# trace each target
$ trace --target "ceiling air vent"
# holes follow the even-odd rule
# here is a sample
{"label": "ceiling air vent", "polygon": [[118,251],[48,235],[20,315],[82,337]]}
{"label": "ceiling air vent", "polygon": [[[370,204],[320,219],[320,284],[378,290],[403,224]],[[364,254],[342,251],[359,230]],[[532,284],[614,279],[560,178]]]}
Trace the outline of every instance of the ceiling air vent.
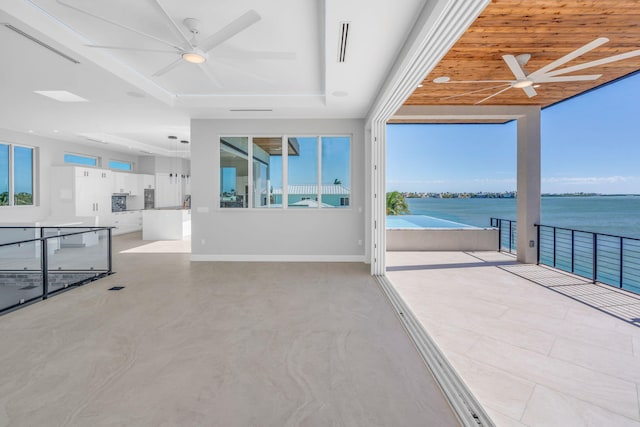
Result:
{"label": "ceiling air vent", "polygon": [[2,24],[9,29],[30,40],[47,49],[73,63],[80,64],[79,61],[67,55],[53,47],[34,37],[28,34],[8,23]]}
{"label": "ceiling air vent", "polygon": [[342,22],[340,26],[340,43],[338,51],[338,62],[342,63],[345,62],[346,53],[350,24],[349,22]]}

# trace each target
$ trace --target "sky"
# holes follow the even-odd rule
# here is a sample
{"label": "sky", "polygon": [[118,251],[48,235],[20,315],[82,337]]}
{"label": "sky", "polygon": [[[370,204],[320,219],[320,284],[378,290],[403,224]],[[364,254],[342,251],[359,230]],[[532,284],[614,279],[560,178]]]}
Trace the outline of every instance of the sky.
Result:
{"label": "sky", "polygon": [[[542,185],[542,193],[565,193],[640,194],[640,73],[541,110]],[[512,122],[505,124],[454,125],[450,124],[414,125],[387,125],[387,190],[426,192],[492,192],[513,191],[516,187],[516,123]]]}

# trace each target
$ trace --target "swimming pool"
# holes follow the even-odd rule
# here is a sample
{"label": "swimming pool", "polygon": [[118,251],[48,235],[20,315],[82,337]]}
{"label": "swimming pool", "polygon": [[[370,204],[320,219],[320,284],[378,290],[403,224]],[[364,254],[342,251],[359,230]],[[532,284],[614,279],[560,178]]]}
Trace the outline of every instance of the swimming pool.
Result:
{"label": "swimming pool", "polygon": [[386,229],[415,229],[434,228],[443,229],[441,228],[450,229],[478,229],[478,227],[433,217],[424,215],[402,215],[398,216],[386,216]]}

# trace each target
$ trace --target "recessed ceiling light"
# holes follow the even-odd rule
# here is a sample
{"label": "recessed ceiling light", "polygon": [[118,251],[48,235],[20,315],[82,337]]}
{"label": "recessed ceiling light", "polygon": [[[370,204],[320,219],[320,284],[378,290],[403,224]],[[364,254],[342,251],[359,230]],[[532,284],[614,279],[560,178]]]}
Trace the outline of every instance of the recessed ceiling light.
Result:
{"label": "recessed ceiling light", "polygon": [[418,84],[417,87],[419,88],[421,88],[425,85],[421,84]]}
{"label": "recessed ceiling light", "polygon": [[59,133],[59,130],[55,129],[54,128],[53,133]]}
{"label": "recessed ceiling light", "polygon": [[28,130],[28,133],[34,133],[34,130]]}
{"label": "recessed ceiling light", "polygon": [[196,64],[200,64],[205,62],[206,61],[206,57],[198,53],[194,52],[187,52],[182,54],[182,59],[183,59],[187,62]]}
{"label": "recessed ceiling light", "polygon": [[338,90],[340,91],[334,91],[332,94],[333,96],[338,97],[344,97],[348,96],[348,93],[346,91],[342,91]]}
{"label": "recessed ceiling light", "polygon": [[537,85],[533,85],[533,88],[538,88],[542,85],[539,84],[535,84]]}
{"label": "recessed ceiling light", "polygon": [[56,90],[52,91],[34,91],[34,93],[42,95],[53,99],[62,102],[88,102],[88,100],[81,97],[70,92],[62,90],[57,91]]}
{"label": "recessed ceiling light", "polygon": [[450,79],[450,77],[444,76],[440,77],[438,77],[433,80],[434,83],[447,83]]}

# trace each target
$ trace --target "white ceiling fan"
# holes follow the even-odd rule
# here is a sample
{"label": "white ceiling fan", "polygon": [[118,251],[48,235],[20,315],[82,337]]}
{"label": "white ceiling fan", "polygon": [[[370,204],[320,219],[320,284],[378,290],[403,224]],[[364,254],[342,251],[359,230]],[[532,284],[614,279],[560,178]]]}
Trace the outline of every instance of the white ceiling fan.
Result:
{"label": "white ceiling fan", "polygon": [[600,37],[541,68],[527,75],[523,67],[530,60],[531,54],[524,54],[516,56],[510,55],[501,56],[513,74],[515,79],[507,80],[451,81],[449,77],[437,77],[432,81],[436,84],[486,83],[501,83],[497,85],[444,98],[448,99],[486,91],[502,87],[503,88],[475,103],[480,104],[512,88],[522,89],[529,98],[537,95],[535,88],[544,83],[554,83],[597,80],[602,74],[582,75],[566,75],[566,74],[609,63],[626,59],[640,55],[640,50],[636,50],[584,63],[560,69],[557,68],[582,55],[608,42],[608,38]]}
{"label": "white ceiling fan", "polygon": [[[180,27],[168,13],[158,0],[151,0],[152,4],[162,15],[169,24],[171,30],[181,39],[181,43],[172,42],[130,27],[100,16],[60,0],[56,0],[58,4],[115,26],[126,30],[160,43],[171,49],[152,49],[124,46],[112,46],[91,44],[86,46],[93,48],[145,52],[159,52],[170,53],[178,56],[175,60],[152,74],[156,77],[162,76],[178,66],[185,63],[197,64],[200,68],[215,85],[220,87],[221,84],[206,65],[212,50],[237,34],[243,31],[260,20],[260,15],[254,10],[250,10],[234,20],[221,29],[206,38],[199,40],[200,28],[200,21],[194,18],[187,18],[183,20],[184,26],[192,37],[188,37]],[[233,58],[267,59],[274,60],[293,60],[297,57],[293,52],[274,52],[237,50],[232,54]],[[240,71],[256,78],[260,77],[246,71]],[[215,55],[218,61],[223,55]]]}

